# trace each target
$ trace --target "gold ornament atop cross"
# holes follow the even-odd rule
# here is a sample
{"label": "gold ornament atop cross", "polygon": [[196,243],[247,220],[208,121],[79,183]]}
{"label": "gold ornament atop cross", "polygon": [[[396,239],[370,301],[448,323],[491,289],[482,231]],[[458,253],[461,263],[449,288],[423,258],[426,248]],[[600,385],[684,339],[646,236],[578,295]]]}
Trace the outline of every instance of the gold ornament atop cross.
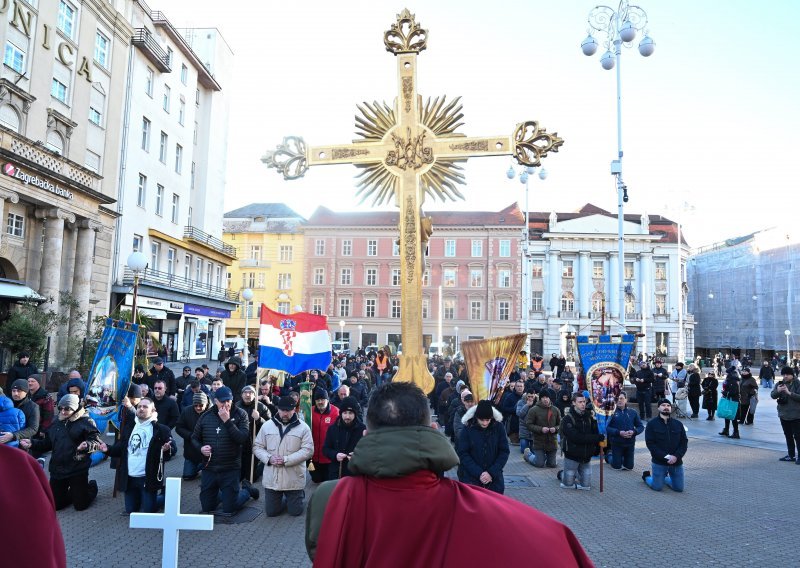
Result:
{"label": "gold ornament atop cross", "polygon": [[428,394],[435,383],[428,369],[422,337],[422,278],[424,270],[424,250],[431,233],[431,219],[422,216],[421,208],[426,195],[443,200],[465,198],[456,186],[466,182],[458,163],[473,157],[511,155],[522,165],[536,167],[549,152],[557,152],[563,141],[556,133],[548,133],[534,120],[518,124],[511,136],[469,137],[455,131],[462,125],[460,97],[448,102],[445,96],[428,99],[424,104],[417,92],[416,56],[427,47],[428,32],[417,23],[414,16],[406,8],[383,36],[386,49],[397,57],[398,93],[393,107],[377,102],[356,105],[362,116],[356,116],[356,132],[361,138],[347,144],[307,147],[302,137],[286,136],[276,150],[267,152],[262,160],[269,168],[274,168],[287,179],[301,178],[312,165],[353,164],[360,169],[357,194],[364,201],[370,197],[374,206],[393,199],[401,211],[399,225],[401,260],[401,329],[403,348],[399,370],[394,379],[416,383]]}

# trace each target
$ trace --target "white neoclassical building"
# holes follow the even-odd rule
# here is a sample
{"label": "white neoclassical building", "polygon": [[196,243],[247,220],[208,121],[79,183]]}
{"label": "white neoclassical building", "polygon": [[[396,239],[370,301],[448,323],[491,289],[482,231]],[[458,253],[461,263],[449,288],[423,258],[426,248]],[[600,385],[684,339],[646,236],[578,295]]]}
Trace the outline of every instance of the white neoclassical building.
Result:
{"label": "white neoclassical building", "polygon": [[[658,215],[626,214],[624,220],[624,260],[618,257],[618,223],[616,215],[588,203],[576,212],[530,212],[530,233],[527,262],[523,262],[523,285],[521,330],[530,332],[532,352],[542,353],[547,361],[553,352],[573,356],[575,344],[570,335],[599,335],[604,322],[606,333],[619,334],[620,293],[625,295],[626,329],[629,333],[644,334],[639,340],[636,351],[656,354],[671,360],[676,360],[680,349],[687,357],[694,353],[694,317],[686,310],[686,262],[690,250],[684,240],[678,245],[680,229],[677,223]],[[619,262],[624,262],[624,283],[619,282]]]}

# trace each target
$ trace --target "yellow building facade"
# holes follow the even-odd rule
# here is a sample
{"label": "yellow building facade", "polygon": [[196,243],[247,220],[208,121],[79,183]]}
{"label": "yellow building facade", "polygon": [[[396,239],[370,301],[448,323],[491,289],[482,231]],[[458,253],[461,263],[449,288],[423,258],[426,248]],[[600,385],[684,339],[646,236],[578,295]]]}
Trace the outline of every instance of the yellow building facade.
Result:
{"label": "yellow building facade", "polygon": [[261,304],[281,313],[288,313],[302,309],[305,252],[304,248],[303,227],[305,219],[283,204],[267,203],[254,203],[226,213],[223,222],[223,241],[236,248],[238,260],[229,268],[228,285],[230,290],[241,292],[249,288],[254,294],[246,309],[244,299],[240,304],[239,309],[233,312],[226,325],[227,337],[248,337],[248,343],[253,354],[258,343]]}

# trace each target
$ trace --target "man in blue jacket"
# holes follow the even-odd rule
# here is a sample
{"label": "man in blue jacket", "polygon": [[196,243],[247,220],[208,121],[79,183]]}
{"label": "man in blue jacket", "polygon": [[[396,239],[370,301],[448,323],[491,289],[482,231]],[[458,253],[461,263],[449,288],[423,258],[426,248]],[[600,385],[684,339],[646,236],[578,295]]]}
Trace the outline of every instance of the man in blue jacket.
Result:
{"label": "man in blue jacket", "polygon": [[659,416],[649,421],[645,431],[645,438],[647,446],[651,453],[652,471],[644,471],[642,477],[646,484],[655,491],[661,491],[665,484],[675,491],[682,492],[684,488],[684,471],[682,461],[688,446],[688,440],[684,426],[679,420],[671,418],[672,404],[665,398],[660,400],[658,404]]}
{"label": "man in blue jacket", "polygon": [[626,407],[627,397],[623,391],[618,396],[616,410],[608,422],[606,429],[611,446],[611,453],[607,460],[613,469],[632,470],[634,465],[635,438],[644,431],[644,425],[636,412]]}

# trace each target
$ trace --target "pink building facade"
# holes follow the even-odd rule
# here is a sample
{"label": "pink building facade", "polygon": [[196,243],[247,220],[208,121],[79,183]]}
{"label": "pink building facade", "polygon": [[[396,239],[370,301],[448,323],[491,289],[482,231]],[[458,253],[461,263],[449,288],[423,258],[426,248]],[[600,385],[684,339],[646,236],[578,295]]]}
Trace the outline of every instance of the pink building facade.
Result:
{"label": "pink building facade", "polygon": [[[461,341],[520,332],[521,309],[520,294],[522,273],[520,247],[524,226],[524,216],[516,203],[498,212],[437,211],[429,213],[433,224],[433,232],[426,251],[422,306],[424,345],[441,342],[444,352],[457,352]],[[335,212],[320,206],[305,224],[306,254],[304,292],[304,309],[313,313],[328,315],[332,338],[347,341],[351,349],[361,346],[390,345],[396,351],[402,342],[400,326],[400,256],[397,241],[398,211],[364,212]]]}

